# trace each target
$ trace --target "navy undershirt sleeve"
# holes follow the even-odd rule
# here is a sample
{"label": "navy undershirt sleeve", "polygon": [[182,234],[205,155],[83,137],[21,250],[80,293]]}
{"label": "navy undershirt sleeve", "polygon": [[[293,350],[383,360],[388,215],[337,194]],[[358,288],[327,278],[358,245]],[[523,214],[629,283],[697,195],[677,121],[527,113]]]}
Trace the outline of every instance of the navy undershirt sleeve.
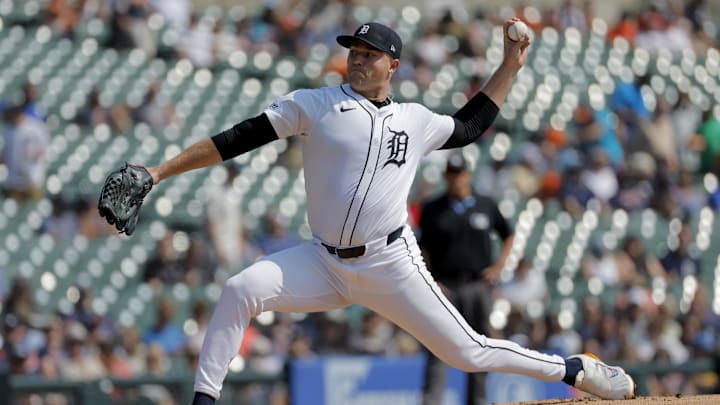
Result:
{"label": "navy undershirt sleeve", "polygon": [[224,161],[229,160],[241,154],[257,148],[278,139],[279,138],[265,113],[246,120],[237,124],[231,128],[216,135],[211,138]]}
{"label": "navy undershirt sleeve", "polygon": [[462,147],[467,145],[473,142],[481,136],[490,126],[494,121],[499,111],[498,107],[484,92],[478,92],[459,110],[453,115],[455,126],[453,133],[450,137],[440,149],[446,149]]}

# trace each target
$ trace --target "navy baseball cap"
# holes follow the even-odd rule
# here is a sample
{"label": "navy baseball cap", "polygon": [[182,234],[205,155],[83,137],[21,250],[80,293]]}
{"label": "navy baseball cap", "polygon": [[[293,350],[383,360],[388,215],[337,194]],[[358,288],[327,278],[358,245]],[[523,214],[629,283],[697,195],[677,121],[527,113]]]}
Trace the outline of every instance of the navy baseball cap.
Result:
{"label": "navy baseball cap", "polygon": [[389,54],[395,59],[399,59],[401,54],[402,46],[402,42],[398,34],[389,27],[379,23],[373,22],[369,22],[359,26],[353,35],[341,35],[336,38],[337,42],[343,47],[348,48],[352,45],[354,41],[359,40],[377,49],[385,52]]}
{"label": "navy baseball cap", "polygon": [[463,171],[468,170],[468,163],[462,155],[458,154],[453,154],[448,157],[446,164],[446,171],[455,173]]}

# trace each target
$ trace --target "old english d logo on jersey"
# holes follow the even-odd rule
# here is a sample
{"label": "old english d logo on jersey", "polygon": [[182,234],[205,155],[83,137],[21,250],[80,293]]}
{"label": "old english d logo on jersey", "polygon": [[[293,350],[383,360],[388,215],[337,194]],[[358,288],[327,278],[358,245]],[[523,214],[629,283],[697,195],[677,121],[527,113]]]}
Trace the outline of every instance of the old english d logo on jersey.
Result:
{"label": "old english d logo on jersey", "polygon": [[405,163],[406,163],[406,157],[408,141],[408,134],[404,131],[394,131],[388,128],[388,131],[393,135],[388,141],[388,148],[390,152],[388,159],[383,166],[384,167],[391,163],[395,164],[399,167]]}

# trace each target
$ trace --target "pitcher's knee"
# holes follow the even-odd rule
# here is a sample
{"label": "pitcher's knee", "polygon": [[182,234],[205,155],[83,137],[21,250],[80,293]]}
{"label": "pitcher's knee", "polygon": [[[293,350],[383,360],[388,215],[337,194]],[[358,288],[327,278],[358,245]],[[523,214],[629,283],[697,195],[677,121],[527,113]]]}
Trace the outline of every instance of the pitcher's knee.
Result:
{"label": "pitcher's knee", "polygon": [[447,359],[442,360],[450,366],[460,370],[464,372],[476,372],[480,371],[479,366],[475,364],[468,359],[460,357],[454,357]]}
{"label": "pitcher's knee", "polygon": [[466,348],[463,349],[459,348],[451,349],[453,350],[447,349],[440,353],[436,353],[436,356],[445,363],[450,366],[465,372],[477,372],[486,371],[487,364],[483,364],[482,358],[485,357],[475,349]]}
{"label": "pitcher's knee", "polygon": [[[224,290],[230,292],[236,297],[241,300],[254,301],[260,301],[275,294],[276,287],[272,277],[268,277],[268,273],[257,268],[254,265],[228,279],[225,283]],[[262,273],[266,273],[264,276]]]}

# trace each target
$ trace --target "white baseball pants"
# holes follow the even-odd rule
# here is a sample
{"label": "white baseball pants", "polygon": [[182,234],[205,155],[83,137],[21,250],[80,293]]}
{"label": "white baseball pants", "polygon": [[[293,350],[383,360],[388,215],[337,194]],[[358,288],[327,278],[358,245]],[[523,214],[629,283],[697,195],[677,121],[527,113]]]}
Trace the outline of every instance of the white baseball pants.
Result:
{"label": "white baseball pants", "polygon": [[488,338],[474,331],[445,297],[426,268],[412,231],[406,226],[401,237],[388,246],[376,243],[377,249],[369,249],[364,256],[351,259],[341,259],[331,254],[317,241],[310,241],[266,257],[227,280],[209,325],[200,356],[195,378],[194,390],[219,398],[223,382],[230,362],[238,352],[245,331],[251,319],[265,311],[294,312],[315,312],[332,310],[354,304],[362,305],[382,315],[414,336],[440,359],[452,366],[468,372],[505,372],[525,375],[545,381],[559,381],[565,376],[565,363],[562,357],[529,350],[509,341]]}

